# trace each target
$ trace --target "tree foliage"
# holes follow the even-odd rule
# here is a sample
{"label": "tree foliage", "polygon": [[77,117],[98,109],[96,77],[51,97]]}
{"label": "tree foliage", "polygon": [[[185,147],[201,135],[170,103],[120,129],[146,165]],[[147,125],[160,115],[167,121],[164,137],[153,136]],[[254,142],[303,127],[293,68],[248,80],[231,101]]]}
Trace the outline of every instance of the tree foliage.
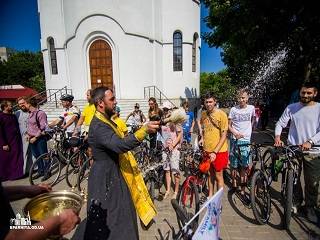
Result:
{"label": "tree foliage", "polygon": [[202,95],[208,91],[209,91],[213,92],[216,96],[221,106],[226,106],[231,105],[229,104],[233,102],[236,88],[231,82],[227,70],[223,70],[217,73],[201,73],[200,78],[200,94]]}
{"label": "tree foliage", "polygon": [[268,53],[273,52],[284,48],[288,50],[286,61],[281,73],[281,77],[277,83],[284,90],[291,91],[312,75],[318,76],[320,72],[320,15],[316,6],[316,1],[305,1],[299,0],[295,1],[281,0],[203,0],[204,4],[209,8],[209,15],[205,19],[206,24],[212,31],[204,34],[203,37],[210,47],[219,47],[223,49],[222,58],[228,69],[232,81],[241,85],[246,84],[253,79],[257,70],[263,64],[268,64]]}
{"label": "tree foliage", "polygon": [[0,85],[10,85],[19,84],[28,87],[32,88],[38,91],[43,91],[45,88],[44,71],[43,62],[43,58],[41,52],[35,53],[26,51],[24,52],[17,52],[10,56],[7,61],[0,61]]}

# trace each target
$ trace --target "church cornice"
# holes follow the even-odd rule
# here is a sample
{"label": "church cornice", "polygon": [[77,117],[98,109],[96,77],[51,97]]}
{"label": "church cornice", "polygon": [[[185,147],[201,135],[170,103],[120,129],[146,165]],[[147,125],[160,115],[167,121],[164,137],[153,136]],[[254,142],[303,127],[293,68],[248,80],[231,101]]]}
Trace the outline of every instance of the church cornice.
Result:
{"label": "church cornice", "polygon": [[[124,34],[131,36],[142,38],[147,40],[151,43],[155,42],[163,46],[164,45],[171,45],[174,43],[172,42],[164,42],[160,40],[152,38],[146,35],[135,33],[133,33],[125,31],[124,27],[116,20],[108,15],[104,14],[92,14],[85,17],[80,21],[75,29],[74,34],[66,40],[64,44],[62,49],[65,49],[70,41],[75,38],[78,30],[81,24],[89,18],[99,16],[108,18],[115,22],[121,29],[122,30]],[[184,42],[181,44],[185,44],[192,45],[192,42]],[[47,49],[43,49],[43,51],[45,50]]]}

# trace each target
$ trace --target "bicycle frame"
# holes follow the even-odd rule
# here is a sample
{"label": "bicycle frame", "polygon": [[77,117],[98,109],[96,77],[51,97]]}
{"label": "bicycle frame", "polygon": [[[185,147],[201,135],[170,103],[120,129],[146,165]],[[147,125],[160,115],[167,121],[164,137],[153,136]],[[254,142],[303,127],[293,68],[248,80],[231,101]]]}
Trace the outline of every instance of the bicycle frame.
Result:
{"label": "bicycle frame", "polygon": [[282,177],[281,190],[283,200],[285,197],[286,181],[287,175],[286,173],[291,169],[292,169],[294,174],[293,177],[294,181],[293,182],[294,187],[297,184],[299,176],[300,168],[300,164],[299,159],[303,158],[303,154],[301,151],[299,146],[293,145],[291,146],[284,147],[285,153],[284,153],[286,157],[285,157],[282,169]]}

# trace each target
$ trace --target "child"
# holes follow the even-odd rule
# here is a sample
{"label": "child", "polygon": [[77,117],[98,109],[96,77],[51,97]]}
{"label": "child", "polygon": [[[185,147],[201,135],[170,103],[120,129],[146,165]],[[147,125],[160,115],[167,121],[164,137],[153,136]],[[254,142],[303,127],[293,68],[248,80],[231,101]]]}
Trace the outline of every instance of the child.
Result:
{"label": "child", "polygon": [[[170,194],[171,178],[171,174],[173,175],[172,177],[174,180],[174,194],[171,196],[174,200],[177,196],[179,188],[180,177],[179,166],[180,153],[178,149],[180,145],[181,141],[183,135],[181,126],[171,123],[167,123],[166,125],[161,127],[161,134],[160,138],[162,142],[163,146],[165,150],[162,154],[162,158],[164,162],[163,168],[165,172],[166,182],[166,191],[164,197],[164,199],[168,198]],[[165,101],[162,106],[165,118],[170,116],[170,111],[172,108],[171,102]]]}
{"label": "child", "polygon": [[231,145],[230,162],[232,169],[232,182],[233,190],[237,189],[237,180],[236,182],[237,169],[240,165],[241,170],[240,171],[241,193],[245,201],[249,201],[245,197],[245,185],[247,181],[246,173],[249,167],[250,163],[250,155],[249,157],[250,150],[249,146],[240,147],[240,162],[239,160],[239,156],[235,155],[238,151],[237,145],[250,144],[252,129],[254,121],[255,115],[255,107],[252,105],[248,105],[248,93],[244,90],[240,90],[238,93],[238,105],[231,108],[229,115],[229,130],[232,134],[230,141]]}

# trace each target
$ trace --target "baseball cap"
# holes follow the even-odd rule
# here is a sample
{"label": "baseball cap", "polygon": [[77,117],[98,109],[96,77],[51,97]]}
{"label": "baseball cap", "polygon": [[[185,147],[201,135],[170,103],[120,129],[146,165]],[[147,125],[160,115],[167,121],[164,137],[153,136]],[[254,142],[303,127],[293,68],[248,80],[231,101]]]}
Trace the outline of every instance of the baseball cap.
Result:
{"label": "baseball cap", "polygon": [[161,107],[162,109],[167,108],[168,109],[172,109],[172,105],[169,101],[165,101],[162,105]]}
{"label": "baseball cap", "polygon": [[65,94],[61,96],[60,99],[60,100],[65,101],[71,101],[69,102],[73,101],[74,98],[75,97],[69,94]]}
{"label": "baseball cap", "polygon": [[140,106],[137,102],[134,106],[134,107],[139,108],[140,108]]}

